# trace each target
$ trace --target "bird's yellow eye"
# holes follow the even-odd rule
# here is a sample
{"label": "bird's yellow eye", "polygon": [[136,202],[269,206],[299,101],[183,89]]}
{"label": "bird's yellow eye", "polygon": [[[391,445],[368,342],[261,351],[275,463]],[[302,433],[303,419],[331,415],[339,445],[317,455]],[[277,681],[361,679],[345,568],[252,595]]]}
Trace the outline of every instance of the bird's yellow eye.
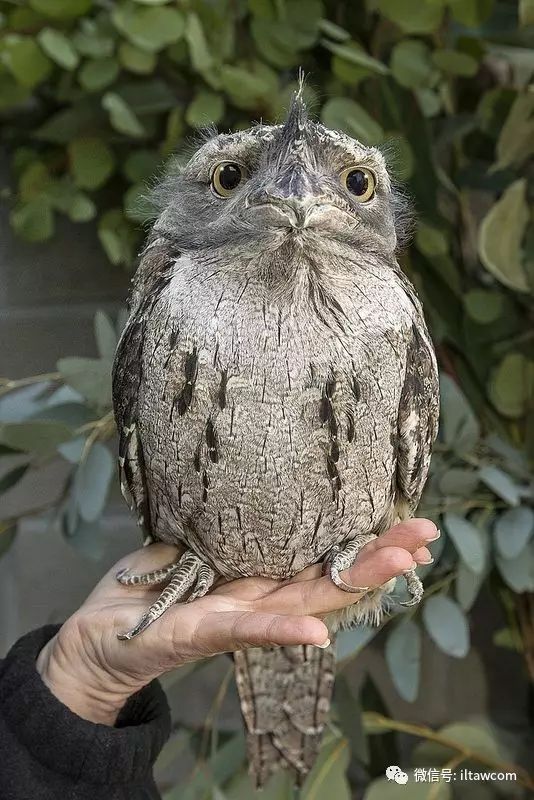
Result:
{"label": "bird's yellow eye", "polygon": [[364,167],[353,167],[344,170],[340,176],[343,185],[355,198],[358,202],[363,203],[369,201],[374,195],[376,187],[376,179],[374,173],[370,170]]}
{"label": "bird's yellow eye", "polygon": [[211,174],[211,185],[214,192],[219,196],[224,198],[229,197],[235,191],[242,181],[244,176],[244,169],[238,164],[234,162],[226,161],[216,165]]}

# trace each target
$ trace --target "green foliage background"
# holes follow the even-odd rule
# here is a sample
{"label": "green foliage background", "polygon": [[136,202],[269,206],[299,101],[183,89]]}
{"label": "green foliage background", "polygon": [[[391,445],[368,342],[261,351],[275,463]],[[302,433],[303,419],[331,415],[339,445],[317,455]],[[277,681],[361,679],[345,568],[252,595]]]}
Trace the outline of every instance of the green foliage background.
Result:
{"label": "green foliage background", "polygon": [[[534,229],[531,203],[534,143],[534,0],[369,0],[365,2],[322,0],[101,0],[0,0],[0,137],[11,156],[12,184],[2,190],[16,234],[36,244],[53,237],[58,214],[82,225],[94,220],[111,269],[131,269],[144,234],[147,184],[187,151],[187,140],[198,128],[215,121],[222,129],[248,127],[252,119],[279,120],[294,89],[299,65],[310,75],[306,91],[318,117],[366,143],[384,145],[392,172],[412,193],[418,217],[415,239],[400,260],[422,296],[442,368],[443,423],[421,512],[438,520],[445,535],[434,546],[435,563],[425,569],[426,596],[420,609],[391,618],[383,638],[386,658],[398,693],[412,701],[418,695],[423,628],[445,654],[462,659],[470,648],[469,615],[482,587],[489,585],[504,607],[509,626],[498,632],[495,644],[523,651],[531,680],[534,676],[534,625],[529,598],[534,589],[534,527],[532,467],[534,452],[534,366],[533,351]],[[113,434],[109,385],[110,368],[119,328],[100,312],[95,321],[98,359],[62,358],[55,373],[0,384],[0,455],[14,462],[0,480],[0,493],[13,488],[28,470],[60,456],[72,466],[56,513],[69,540],[91,556],[98,554],[98,526],[115,470],[107,441]],[[498,731],[488,723],[460,722],[438,733],[386,718],[367,693],[363,712],[342,677],[334,720],[319,764],[305,787],[304,798],[351,797],[346,771],[350,755],[368,777],[365,800],[393,800],[407,790],[382,780],[384,766],[399,759],[394,748],[380,761],[377,740],[392,742],[384,733],[398,729],[435,742],[430,760],[419,752],[414,763],[465,765],[469,759],[489,765],[507,761]],[[243,772],[244,754],[242,737],[218,737],[211,726],[211,749],[197,731],[181,732],[163,754],[169,762],[180,748],[190,747],[200,759],[188,784],[170,788],[165,798],[246,798],[252,791]],[[376,632],[360,629],[341,635],[339,658],[344,666]],[[451,784],[412,786],[410,796],[445,799],[456,794]],[[16,533],[17,519],[0,521],[0,548],[6,549]],[[262,795],[267,800],[290,797],[287,781],[281,777]],[[532,778],[518,768],[520,786],[533,788]]]}

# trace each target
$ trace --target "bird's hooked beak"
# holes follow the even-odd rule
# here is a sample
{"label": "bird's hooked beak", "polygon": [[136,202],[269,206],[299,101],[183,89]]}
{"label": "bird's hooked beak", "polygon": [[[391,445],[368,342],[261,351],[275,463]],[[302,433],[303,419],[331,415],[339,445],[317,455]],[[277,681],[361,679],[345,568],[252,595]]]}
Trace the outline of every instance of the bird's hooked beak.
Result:
{"label": "bird's hooked beak", "polygon": [[274,174],[271,179],[251,200],[250,205],[269,209],[275,226],[299,229],[309,227],[317,210],[325,201],[323,188],[313,168],[315,159],[310,141],[310,133],[307,108],[302,97],[302,84],[294,96],[285,122],[270,146],[268,162],[275,165]]}

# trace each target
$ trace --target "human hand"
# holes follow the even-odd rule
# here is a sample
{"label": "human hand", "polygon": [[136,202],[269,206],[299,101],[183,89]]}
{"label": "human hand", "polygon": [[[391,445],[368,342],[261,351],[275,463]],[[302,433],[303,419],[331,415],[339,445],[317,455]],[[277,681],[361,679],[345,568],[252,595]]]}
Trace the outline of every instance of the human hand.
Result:
{"label": "human hand", "polygon": [[[342,591],[326,576],[321,576],[321,565],[310,566],[290,580],[273,580],[266,578],[245,578],[220,584],[211,593],[188,604],[177,604],[156,621],[139,637],[129,642],[118,641],[116,633],[132,627],[161,590],[140,585],[125,588],[116,581],[116,572],[126,565],[134,571],[149,571],[175,559],[176,548],[156,543],[123,558],[106,574],[77,612],[73,614],[42,650],[37,661],[37,669],[53,694],[78,715],[90,721],[113,725],[126,700],[154,678],[183,664],[220,653],[256,646],[328,645],[328,631],[322,617],[359,601],[361,595]],[[353,566],[340,575],[351,585],[376,587],[405,572],[415,564],[431,563],[431,554],[425,546],[439,535],[433,522],[422,519],[414,519],[396,526],[364,547]]]}

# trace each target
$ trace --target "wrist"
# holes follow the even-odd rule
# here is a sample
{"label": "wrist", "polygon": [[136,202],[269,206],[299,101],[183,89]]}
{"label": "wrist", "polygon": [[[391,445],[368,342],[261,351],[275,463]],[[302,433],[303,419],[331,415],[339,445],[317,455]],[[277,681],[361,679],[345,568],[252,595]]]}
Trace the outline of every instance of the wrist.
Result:
{"label": "wrist", "polygon": [[111,675],[70,644],[63,642],[61,629],[42,649],[36,661],[36,667],[43,681],[53,695],[78,716],[92,722],[111,726],[115,724],[119,713],[127,700],[137,690],[115,681]]}

